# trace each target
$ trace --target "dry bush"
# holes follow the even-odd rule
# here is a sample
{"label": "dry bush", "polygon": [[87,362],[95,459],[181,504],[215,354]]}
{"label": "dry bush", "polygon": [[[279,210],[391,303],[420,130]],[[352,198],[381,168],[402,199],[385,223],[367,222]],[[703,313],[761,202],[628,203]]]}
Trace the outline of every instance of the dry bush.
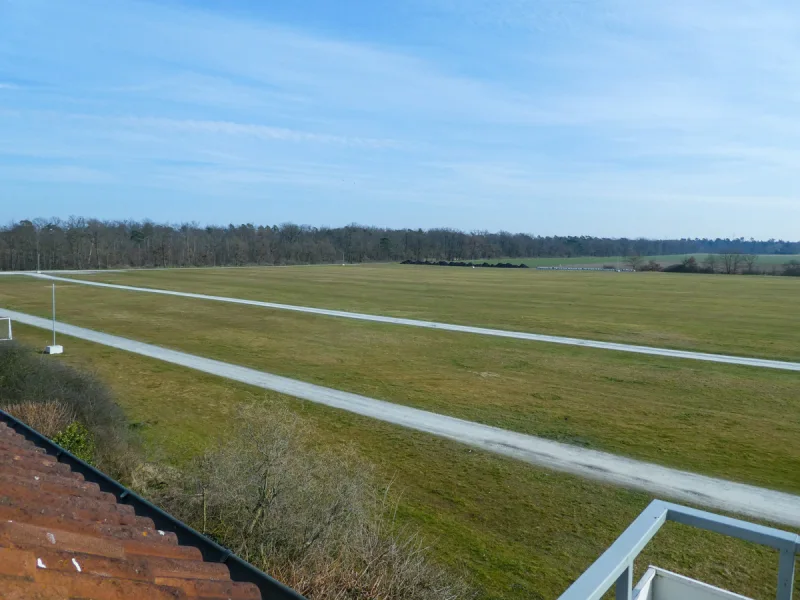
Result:
{"label": "dry bush", "polygon": [[[34,409],[34,405],[58,405],[91,433],[95,448],[93,463],[112,477],[126,481],[130,479],[130,471],[136,463],[136,446],[123,411],[114,401],[109,391],[94,375],[74,369],[49,356],[44,356],[18,343],[12,342],[0,344],[0,407],[8,411],[9,407],[25,405],[29,419],[36,411],[46,411],[51,409]],[[48,433],[23,417],[19,418],[48,437]]]}
{"label": "dry bush", "polygon": [[137,465],[132,471],[131,476],[130,487],[135,490],[144,497],[154,498],[163,495],[164,490],[172,490],[181,485],[182,474],[177,468],[163,463],[144,462]]}
{"label": "dry bush", "polygon": [[239,428],[231,440],[195,462],[178,484],[162,486],[157,498],[166,509],[313,600],[375,599],[440,600],[472,597],[465,583],[430,562],[428,550],[419,537],[396,526],[386,494],[377,493],[369,469],[351,453],[334,453],[314,448],[311,435],[291,413],[252,408],[243,409],[237,421]]}
{"label": "dry bush", "polygon": [[36,402],[26,401],[19,403],[5,406],[4,410],[48,438],[52,438],[75,420],[74,411],[60,402],[53,401],[43,402]]}

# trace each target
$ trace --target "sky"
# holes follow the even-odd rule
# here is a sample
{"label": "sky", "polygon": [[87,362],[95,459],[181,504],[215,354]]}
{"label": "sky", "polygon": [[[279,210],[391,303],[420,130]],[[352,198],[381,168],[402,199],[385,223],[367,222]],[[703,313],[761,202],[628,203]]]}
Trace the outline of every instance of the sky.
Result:
{"label": "sky", "polygon": [[792,0],[295,0],[0,0],[0,222],[39,217],[78,215],[106,219],[148,218],[161,222],[341,225],[355,222],[367,225],[625,237],[740,237],[800,239],[800,5]]}

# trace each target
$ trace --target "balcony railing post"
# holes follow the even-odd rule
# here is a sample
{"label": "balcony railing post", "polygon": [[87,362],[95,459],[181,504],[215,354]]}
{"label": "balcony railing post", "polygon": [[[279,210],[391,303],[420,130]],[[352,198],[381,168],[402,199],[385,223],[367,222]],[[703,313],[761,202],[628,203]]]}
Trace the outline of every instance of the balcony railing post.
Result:
{"label": "balcony railing post", "polygon": [[616,600],[632,600],[633,578],[633,564],[631,563],[620,575],[616,582]]}
{"label": "balcony railing post", "polygon": [[795,570],[795,555],[794,548],[782,548],[780,552],[778,582],[777,595],[777,600],[792,600]]}
{"label": "balcony railing post", "polygon": [[633,600],[633,567],[635,559],[667,520],[772,548],[780,552],[777,600],[792,600],[794,581],[796,555],[800,553],[800,535],[769,527],[666,502],[654,500],[581,577],[576,580],[561,596],[559,600],[600,600],[615,585],[616,600]]}

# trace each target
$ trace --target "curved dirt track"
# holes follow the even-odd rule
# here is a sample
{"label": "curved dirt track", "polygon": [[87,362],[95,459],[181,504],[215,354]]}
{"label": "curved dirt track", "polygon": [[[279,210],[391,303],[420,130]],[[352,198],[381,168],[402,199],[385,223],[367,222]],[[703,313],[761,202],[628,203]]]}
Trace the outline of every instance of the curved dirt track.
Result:
{"label": "curved dirt track", "polygon": [[[585,449],[439,414],[395,404],[274,375],[268,373],[66,324],[57,323],[56,328],[60,333],[153,358],[258,387],[446,438],[544,467],[614,484],[646,491],[652,494],[794,526],[800,528],[800,496],[793,495],[677,470],[601,452]],[[0,316],[8,316],[17,322],[46,329],[52,328],[52,321],[14,311],[0,310]]]}
{"label": "curved dirt track", "polygon": [[74,279],[43,274],[27,273],[32,276],[45,279],[98,287],[198,299],[329,316],[390,324],[441,330],[559,344],[658,356],[781,370],[800,371],[800,363],[669,349],[583,339],[468,326],[427,321],[300,306],[269,302],[208,295],[151,288],[147,288]]}

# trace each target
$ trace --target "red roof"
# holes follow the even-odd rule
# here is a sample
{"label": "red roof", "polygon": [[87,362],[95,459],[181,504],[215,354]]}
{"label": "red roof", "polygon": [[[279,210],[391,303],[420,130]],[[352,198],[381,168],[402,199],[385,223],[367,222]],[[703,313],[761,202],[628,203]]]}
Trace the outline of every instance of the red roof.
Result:
{"label": "red roof", "polygon": [[135,515],[132,506],[117,503],[115,496],[101,491],[97,484],[86,482],[84,478],[11,429],[4,423],[0,423],[0,597],[5,599],[60,600],[71,598],[106,600],[139,599],[204,599],[261,600],[261,594],[254,584],[231,581],[227,565],[203,561],[199,548],[179,545],[175,533],[156,530],[152,519]]}

